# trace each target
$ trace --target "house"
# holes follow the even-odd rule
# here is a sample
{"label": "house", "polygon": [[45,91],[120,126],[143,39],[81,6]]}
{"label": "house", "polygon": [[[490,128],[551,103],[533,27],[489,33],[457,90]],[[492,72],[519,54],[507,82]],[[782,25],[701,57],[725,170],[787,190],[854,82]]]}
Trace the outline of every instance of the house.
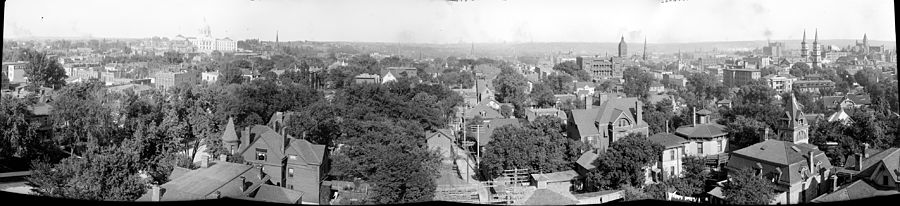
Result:
{"label": "house", "polygon": [[719,108],[726,108],[731,109],[732,107],[732,101],[727,99],[724,99],[717,102],[716,101],[716,106]]}
{"label": "house", "polygon": [[563,122],[565,125],[567,118],[567,116],[565,112],[556,108],[539,108],[537,109],[531,108],[525,110],[526,119],[530,122],[533,121],[538,117],[543,116],[552,116],[560,118]]}
{"label": "house", "polygon": [[826,96],[822,97],[823,105],[826,109],[832,109],[837,110],[839,107],[844,108],[851,108],[849,107],[858,108],[872,104],[869,94],[848,94],[843,96]]}
{"label": "house", "polygon": [[776,196],[772,203],[789,204],[806,203],[831,190],[832,184],[828,182],[836,179],[828,180],[832,172],[832,167],[827,156],[813,145],[803,142],[793,142],[769,139],[764,141],[733,152],[726,166],[729,172],[738,171],[745,168],[752,168],[755,174],[775,183],[776,189]]}
{"label": "house", "polygon": [[792,91],[793,84],[798,79],[789,74],[782,75],[774,74],[770,74],[762,77],[766,82],[768,86],[774,90],[779,93],[788,92]]}
{"label": "house", "polygon": [[867,144],[864,144],[863,154],[855,154],[847,158],[843,167],[836,170],[836,174],[840,182],[844,183],[861,179],[867,181],[873,185],[882,188],[900,191],[898,188],[899,179],[897,173],[900,162],[900,148],[889,148],[884,150],[870,149]]}
{"label": "house", "polygon": [[823,121],[826,120],[823,114],[814,113],[812,114],[805,114],[804,117],[805,118],[807,123],[811,125],[813,125]]}
{"label": "house", "polygon": [[382,79],[381,83],[386,83],[391,81],[395,81],[400,78],[410,78],[417,77],[417,69],[412,67],[389,67],[381,70],[381,79]]}
{"label": "house", "polygon": [[661,93],[665,92],[665,88],[664,85],[658,82],[654,81],[655,82],[652,82],[649,88],[649,92],[658,94]]}
{"label": "house", "polygon": [[690,156],[696,156],[712,158],[718,158],[717,156],[724,153],[728,145],[727,131],[725,133],[725,126],[710,121],[708,116],[712,113],[709,111],[704,109],[698,112],[694,111],[693,124],[682,126],[676,129],[675,134],[687,140],[684,150],[685,150],[684,154]]}
{"label": "house", "polygon": [[272,185],[272,175],[263,171],[261,167],[244,164],[230,163],[223,160],[212,162],[207,158],[202,161],[200,169],[185,171],[181,171],[175,174],[179,169],[173,170],[170,181],[161,185],[153,185],[149,191],[135,201],[183,201],[228,198],[262,201],[277,203],[294,204],[311,204],[301,199],[309,194]]}
{"label": "house", "polygon": [[213,71],[211,72],[202,72],[201,75],[201,80],[208,83],[216,83],[219,76],[219,72],[217,71]]}
{"label": "house", "polygon": [[475,130],[470,129],[471,132],[474,132],[480,147],[484,147],[491,141],[494,130],[502,126],[511,125],[515,127],[523,127],[519,119],[493,119],[491,120],[485,120],[483,125],[477,126]]}
{"label": "house", "polygon": [[488,103],[491,103],[486,101],[480,103],[472,108],[466,110],[463,115],[463,118],[469,120],[479,116],[483,119],[498,119],[503,117],[497,109],[495,109]]}
{"label": "house", "polygon": [[583,96],[582,95],[593,96],[595,91],[596,87],[593,82],[575,82],[575,93],[580,95],[577,95],[581,98],[583,98]]}
{"label": "house", "polygon": [[233,120],[229,119],[222,137],[223,146],[230,151],[232,156],[240,156],[245,163],[259,166],[273,176],[271,180],[275,186],[303,192],[305,195],[303,201],[308,202],[318,203],[320,185],[325,176],[326,169],[329,165],[325,145],[313,144],[304,139],[299,139],[285,134],[285,120],[291,115],[281,112],[275,112],[268,125],[255,125],[246,127],[239,136],[234,127]]}
{"label": "house", "polygon": [[453,147],[456,140],[455,136],[451,130],[447,129],[440,129],[433,132],[430,131],[426,133],[426,139],[427,145],[430,150],[436,150],[442,156],[442,161],[446,161],[447,163],[452,164],[453,159],[454,155]]}
{"label": "house", "polygon": [[368,83],[381,83],[381,77],[377,75],[373,74],[363,73],[365,74],[360,74],[356,76],[355,77],[355,83],[359,84]]}
{"label": "house", "polygon": [[350,182],[348,181],[325,181],[323,184],[323,189],[327,189],[328,193],[320,202],[324,202],[333,205],[356,205],[369,203],[369,199],[372,193],[371,189],[372,185],[368,183],[357,181]]}
{"label": "house", "polygon": [[877,189],[867,182],[863,180],[858,180],[848,185],[841,187],[835,191],[829,193],[816,198],[810,201],[813,203],[836,202],[852,200],[872,197],[889,195],[893,195],[900,194],[900,192],[891,190],[881,190]]}
{"label": "house", "polygon": [[689,141],[677,135],[669,133],[659,133],[649,137],[648,140],[650,141],[664,146],[663,154],[660,154],[659,162],[657,162],[655,168],[660,169],[662,179],[674,178],[682,176],[683,157],[685,156],[685,144]]}
{"label": "house", "polygon": [[493,100],[494,98],[494,90],[493,86],[490,81],[482,79],[479,79],[475,81],[475,85],[476,89],[478,102],[485,101]]}
{"label": "house", "polygon": [[848,125],[853,122],[851,118],[850,118],[849,114],[846,113],[843,107],[841,107],[838,111],[829,116],[827,120],[829,122],[834,122],[838,121],[843,123],[844,125]]}
{"label": "house", "polygon": [[578,138],[595,149],[606,150],[610,143],[626,136],[631,133],[638,133],[647,136],[649,132],[649,127],[643,118],[642,109],[643,103],[636,98],[617,98],[607,100],[600,105],[595,107],[588,103],[586,109],[574,109],[569,113],[568,117],[567,133],[570,138]]}

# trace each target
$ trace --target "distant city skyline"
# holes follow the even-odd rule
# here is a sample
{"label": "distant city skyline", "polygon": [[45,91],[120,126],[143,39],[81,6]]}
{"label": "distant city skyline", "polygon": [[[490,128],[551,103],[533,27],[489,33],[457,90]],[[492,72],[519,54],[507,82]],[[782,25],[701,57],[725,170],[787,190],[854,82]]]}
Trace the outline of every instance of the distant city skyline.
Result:
{"label": "distant city skyline", "polygon": [[865,33],[873,41],[896,41],[893,1],[792,0],[774,1],[752,0],[731,1],[711,0],[692,0],[661,4],[659,0],[566,0],[552,1],[528,0],[451,2],[434,0],[398,0],[376,1],[334,0],[328,1],[306,0],[190,0],[184,1],[162,0],[156,1],[134,0],[119,1],[103,0],[11,0],[5,3],[3,38],[65,37],[124,38],[173,37],[177,35],[197,36],[201,27],[209,24],[213,36],[218,38],[274,40],[277,30],[281,41],[320,41],[422,43],[489,43],[582,42],[616,43],[623,36],[627,42],[642,42],[645,36],[649,44],[672,43],[771,40],[775,41],[800,39],[804,29],[810,33],[818,29],[821,39],[859,39]]}

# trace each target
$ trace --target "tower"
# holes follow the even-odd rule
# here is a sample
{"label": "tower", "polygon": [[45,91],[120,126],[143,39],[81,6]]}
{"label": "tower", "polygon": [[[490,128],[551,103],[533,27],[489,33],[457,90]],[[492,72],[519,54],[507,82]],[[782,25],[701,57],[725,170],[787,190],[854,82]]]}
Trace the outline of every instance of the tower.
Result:
{"label": "tower", "polygon": [[819,59],[821,50],[820,52],[819,46],[817,40],[818,40],[817,29],[816,29],[813,43],[812,48],[813,46],[812,50],[813,50],[811,55],[812,57],[812,67],[814,68],[818,66]]}
{"label": "tower", "polygon": [[803,33],[803,37],[801,43],[801,55],[800,53],[801,58],[807,58],[808,54],[808,49],[806,43],[806,34],[804,29]]}
{"label": "tower", "polygon": [[618,45],[618,57],[625,57],[627,54],[627,45],[624,40],[624,36],[622,36],[620,41]]}
{"label": "tower", "polygon": [[642,59],[646,61],[647,58],[646,53],[646,47],[647,45],[646,36],[645,39],[643,47],[642,55]]}
{"label": "tower", "polygon": [[797,101],[793,93],[790,94],[791,102],[785,106],[785,115],[781,118],[778,129],[782,140],[790,141],[796,144],[804,143],[808,143],[808,131],[809,125],[806,121],[804,113],[802,111],[802,106]]}
{"label": "tower", "polygon": [[869,52],[869,45],[867,41],[867,34],[864,33],[863,41],[862,45],[863,44],[862,52],[865,54],[868,54]]}
{"label": "tower", "polygon": [[276,37],[275,42],[278,43],[279,41],[279,32],[280,31],[276,30]]}

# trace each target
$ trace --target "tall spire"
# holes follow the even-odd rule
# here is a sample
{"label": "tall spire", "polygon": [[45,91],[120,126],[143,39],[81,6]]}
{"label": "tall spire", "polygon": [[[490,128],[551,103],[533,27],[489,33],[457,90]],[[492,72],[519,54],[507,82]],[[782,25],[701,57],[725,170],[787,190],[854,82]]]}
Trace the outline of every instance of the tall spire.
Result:
{"label": "tall spire", "polygon": [[642,59],[645,60],[647,59],[646,52],[646,48],[647,44],[646,35],[645,38],[643,48],[642,55]]}
{"label": "tall spire", "polygon": [[867,34],[864,33],[863,42],[864,45],[868,45],[867,42]]}
{"label": "tall spire", "polygon": [[813,44],[817,44],[818,37],[817,32],[817,27],[815,30],[815,35],[814,39]]}
{"label": "tall spire", "polygon": [[806,33],[804,28],[803,35],[801,43],[801,47],[800,49],[801,55],[800,53],[801,58],[806,58],[808,55],[808,50],[806,40]]}
{"label": "tall spire", "polygon": [[806,35],[805,28],[803,32],[802,43],[805,43],[806,37]]}
{"label": "tall spire", "polygon": [[276,38],[275,42],[278,43],[279,41],[279,32],[280,31],[276,30]]}
{"label": "tall spire", "polygon": [[628,55],[627,52],[627,45],[624,40],[624,34],[621,38],[621,39],[618,46],[618,57],[624,57]]}

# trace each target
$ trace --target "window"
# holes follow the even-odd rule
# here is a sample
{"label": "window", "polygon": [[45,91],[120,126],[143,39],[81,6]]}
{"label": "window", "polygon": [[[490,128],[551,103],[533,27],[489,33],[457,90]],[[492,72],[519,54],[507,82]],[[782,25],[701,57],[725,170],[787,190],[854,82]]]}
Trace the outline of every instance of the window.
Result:
{"label": "window", "polygon": [[256,148],[256,152],[257,160],[260,160],[265,161],[266,159],[266,155],[267,149],[264,149]]}
{"label": "window", "polygon": [[295,155],[289,155],[289,159],[292,160],[297,160],[297,156]]}
{"label": "window", "polygon": [[888,185],[888,178],[887,176],[883,176],[882,181],[883,179],[882,183],[883,181],[883,185]]}
{"label": "window", "polygon": [[698,155],[704,154],[703,153],[703,144],[704,143],[700,142],[696,145],[698,145],[697,147],[697,151]]}
{"label": "window", "polygon": [[675,168],[676,167],[672,166],[670,168],[670,176],[675,176]]}
{"label": "window", "polygon": [[290,189],[294,189],[293,186],[294,185],[287,184],[287,187]]}
{"label": "window", "polygon": [[671,150],[669,151],[670,155],[670,160],[675,160],[675,150]]}
{"label": "window", "polygon": [[293,177],[294,175],[294,170],[293,168],[289,168],[288,171],[288,177]]}
{"label": "window", "polygon": [[723,152],[723,149],[722,140],[719,140],[717,143],[717,151],[719,152]]}

